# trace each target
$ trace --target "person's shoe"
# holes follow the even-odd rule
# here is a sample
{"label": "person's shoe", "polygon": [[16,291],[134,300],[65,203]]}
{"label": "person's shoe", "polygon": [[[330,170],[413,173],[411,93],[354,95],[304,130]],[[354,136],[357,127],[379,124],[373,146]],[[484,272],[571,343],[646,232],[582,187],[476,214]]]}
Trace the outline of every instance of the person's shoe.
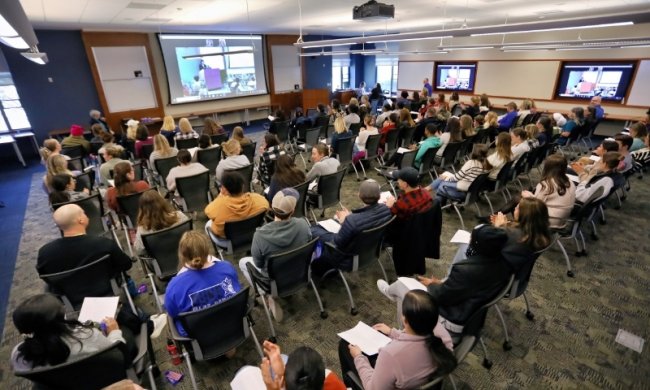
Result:
{"label": "person's shoe", "polygon": [[154,328],[150,336],[151,339],[155,339],[159,337],[166,326],[167,324],[167,315],[164,313],[160,314],[157,314],[153,315],[149,318],[152,322],[154,326]]}
{"label": "person's shoe", "polygon": [[273,316],[277,322],[281,322],[283,318],[283,312],[281,306],[270,296],[269,295],[268,300],[269,308]]}
{"label": "person's shoe", "polygon": [[377,282],[377,287],[379,291],[389,299],[392,301],[394,300],[388,292],[389,285],[386,281],[382,279],[378,279]]}

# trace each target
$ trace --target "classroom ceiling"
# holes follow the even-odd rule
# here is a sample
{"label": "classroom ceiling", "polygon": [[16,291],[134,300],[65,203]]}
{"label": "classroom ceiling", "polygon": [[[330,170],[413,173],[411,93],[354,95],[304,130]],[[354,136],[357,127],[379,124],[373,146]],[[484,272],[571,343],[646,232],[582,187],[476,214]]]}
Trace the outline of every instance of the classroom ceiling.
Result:
{"label": "classroom ceiling", "polygon": [[[301,25],[303,35],[319,35],[324,34],[346,36],[365,34],[374,35],[388,33],[484,26],[494,24],[552,20],[586,16],[604,15],[612,13],[648,11],[650,7],[650,0],[550,0],[546,1],[508,0],[379,0],[385,4],[395,4],[395,18],[387,21],[352,21],[352,7],[363,3],[367,0],[248,0],[19,0],[35,28],[158,31],[166,32],[181,31],[245,32],[266,33],[299,34]],[[302,23],[299,15],[302,8]]]}

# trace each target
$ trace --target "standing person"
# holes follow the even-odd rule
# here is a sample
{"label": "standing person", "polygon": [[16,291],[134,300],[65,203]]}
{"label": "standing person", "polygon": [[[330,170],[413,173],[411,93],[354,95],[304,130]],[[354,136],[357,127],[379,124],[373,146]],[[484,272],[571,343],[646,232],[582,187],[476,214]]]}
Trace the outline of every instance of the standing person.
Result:
{"label": "standing person", "polygon": [[422,84],[423,82],[423,90],[424,88],[427,92],[427,96],[431,97],[432,95],[433,97],[433,90],[432,86],[429,81],[429,78],[424,78]]}
{"label": "standing person", "polygon": [[109,188],[106,193],[106,201],[109,208],[119,213],[120,211],[119,205],[117,199],[118,196],[123,196],[143,191],[150,188],[149,184],[143,180],[135,181],[135,173],[129,161],[124,161],[115,165],[114,170],[114,187]]}
{"label": "standing person", "polygon": [[173,157],[177,155],[178,151],[175,147],[171,147],[166,137],[162,134],[158,134],[153,137],[153,141],[154,149],[149,158],[149,166],[152,171],[157,173],[155,162],[156,160],[166,158]]}
{"label": "standing person", "polygon": [[95,109],[93,109],[89,111],[90,120],[89,124],[92,125],[99,124],[103,130],[103,131],[108,132],[110,132],[110,128],[106,121],[106,118],[102,116],[100,111]]}
{"label": "standing person", "polygon": [[178,123],[179,131],[175,136],[175,140],[184,139],[197,139],[199,136],[197,132],[192,128],[192,126],[187,118],[181,118]]}
{"label": "standing person", "polygon": [[361,81],[357,90],[357,96],[360,100],[362,97],[367,95],[366,87],[366,83],[365,81]]}
{"label": "standing person", "polygon": [[382,98],[383,98],[383,91],[381,86],[380,83],[376,83],[375,87],[371,90],[370,98],[371,102],[374,100],[378,100]]}
{"label": "standing person", "polygon": [[[341,340],[339,344],[339,355],[342,373],[350,371],[357,373],[363,384],[364,390],[403,389],[413,389],[432,380],[435,375],[442,375],[452,372],[458,364],[453,352],[453,344],[448,331],[440,324],[437,304],[427,292],[419,290],[407,292],[403,299],[401,316],[404,326],[404,330],[397,330],[382,323],[376,324],[372,328],[390,337],[391,341],[379,350],[378,356],[369,358],[364,355],[359,347]],[[354,388],[354,384],[346,380],[346,385]]]}

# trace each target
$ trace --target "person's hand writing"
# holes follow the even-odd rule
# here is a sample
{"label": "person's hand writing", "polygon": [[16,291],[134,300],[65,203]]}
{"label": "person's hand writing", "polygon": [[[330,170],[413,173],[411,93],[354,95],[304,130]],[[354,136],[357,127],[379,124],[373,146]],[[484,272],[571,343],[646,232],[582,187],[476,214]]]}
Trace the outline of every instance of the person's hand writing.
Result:
{"label": "person's hand writing", "polygon": [[349,350],[352,357],[355,358],[358,356],[360,356],[362,353],[361,349],[357,346],[355,345],[349,344]]}
{"label": "person's hand writing", "polygon": [[335,213],[335,214],[340,224],[344,224],[343,223],[345,219],[350,213],[350,211],[344,208],[345,209],[339,210]]}
{"label": "person's hand writing", "polygon": [[263,358],[260,367],[262,375],[262,378],[266,386],[266,390],[281,390],[282,388],[283,376],[277,375],[273,378],[271,374],[271,365],[268,358]]}
{"label": "person's hand writing", "polygon": [[103,322],[105,325],[106,329],[106,333],[107,335],[111,333],[111,332],[115,330],[119,330],[119,326],[117,322],[114,318],[109,317],[105,317],[107,318],[104,318]]}
{"label": "person's hand writing", "polygon": [[379,324],[375,324],[372,328],[386,335],[389,335],[391,331],[391,328],[385,324],[384,323],[380,323]]}
{"label": "person's hand writing", "polygon": [[391,208],[394,204],[396,200],[392,195],[386,199],[386,203],[385,203],[387,207]]}

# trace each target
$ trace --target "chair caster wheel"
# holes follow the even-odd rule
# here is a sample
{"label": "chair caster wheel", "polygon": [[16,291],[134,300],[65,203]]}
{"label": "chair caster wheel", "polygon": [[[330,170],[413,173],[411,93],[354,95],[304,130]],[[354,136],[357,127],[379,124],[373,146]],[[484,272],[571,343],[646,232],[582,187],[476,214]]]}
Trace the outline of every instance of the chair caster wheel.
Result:
{"label": "chair caster wheel", "polygon": [[591,234],[590,237],[593,241],[598,241],[599,239],[599,237],[595,234]]}
{"label": "chair caster wheel", "polygon": [[615,206],[614,209],[616,210],[620,210],[621,208],[621,206]]}
{"label": "chair caster wheel", "polygon": [[534,314],[532,312],[528,311],[526,313],[526,318],[531,321],[535,320],[534,319]]}
{"label": "chair caster wheel", "polygon": [[512,346],[510,342],[506,341],[504,341],[503,346],[502,345],[504,351],[508,351],[512,349]]}
{"label": "chair caster wheel", "polygon": [[352,308],[350,311],[351,315],[356,315],[358,314],[358,310],[356,308]]}
{"label": "chair caster wheel", "polygon": [[570,270],[566,272],[567,276],[573,278],[575,276],[573,271]]}
{"label": "chair caster wheel", "polygon": [[606,225],[607,221],[606,223],[606,220],[602,219],[600,219],[599,223],[602,225]]}
{"label": "chair caster wheel", "polygon": [[484,358],[482,364],[485,368],[489,370],[492,367],[493,363],[492,361],[487,359],[488,358]]}
{"label": "chair caster wheel", "polygon": [[276,344],[277,344],[277,337],[273,336],[270,336],[268,340],[273,343]]}
{"label": "chair caster wheel", "polygon": [[588,252],[587,254],[586,250],[583,249],[580,253],[580,256],[584,256],[584,257],[588,256]]}
{"label": "chair caster wheel", "polygon": [[321,312],[320,315],[321,319],[325,319],[328,318],[328,313],[324,311],[325,312]]}
{"label": "chair caster wheel", "polygon": [[361,178],[357,178],[356,181],[359,182],[361,181]]}

